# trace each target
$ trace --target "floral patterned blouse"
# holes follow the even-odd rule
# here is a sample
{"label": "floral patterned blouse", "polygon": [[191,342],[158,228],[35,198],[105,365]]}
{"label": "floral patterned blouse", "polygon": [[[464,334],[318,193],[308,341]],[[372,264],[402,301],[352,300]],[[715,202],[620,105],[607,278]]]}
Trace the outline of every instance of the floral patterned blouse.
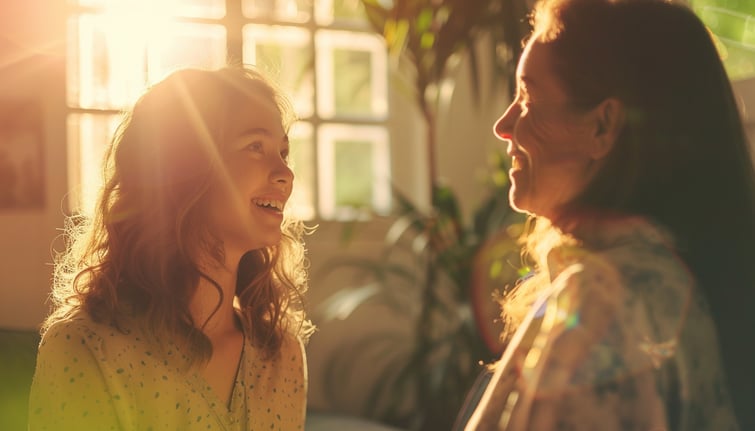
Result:
{"label": "floral patterned blouse", "polygon": [[733,431],[738,429],[725,384],[714,324],[702,295],[697,291],[691,275],[674,253],[662,231],[639,218],[617,222],[605,222],[587,236],[581,245],[567,245],[554,248],[548,255],[546,275],[550,281],[515,334],[495,369],[492,378],[465,431],[512,430],[679,431]]}
{"label": "floral patterned blouse", "polygon": [[197,371],[186,371],[187,358],[175,344],[168,342],[161,346],[150,343],[143,333],[133,327],[122,333],[110,326],[96,323],[84,316],[56,323],[44,334],[39,350],[30,398],[29,431],[46,430],[140,430],[302,430],[304,424],[307,383],[304,351],[301,342],[292,335],[285,339],[280,354],[276,359],[264,361],[246,336],[230,403],[223,402]]}

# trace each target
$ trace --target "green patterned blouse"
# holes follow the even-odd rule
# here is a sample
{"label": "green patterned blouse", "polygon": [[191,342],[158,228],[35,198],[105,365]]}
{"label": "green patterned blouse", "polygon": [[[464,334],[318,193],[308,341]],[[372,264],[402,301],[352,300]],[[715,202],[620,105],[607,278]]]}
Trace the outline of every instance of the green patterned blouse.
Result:
{"label": "green patterned blouse", "polygon": [[44,335],[40,345],[30,398],[29,430],[102,430],[142,431],[147,430],[302,430],[304,424],[307,382],[303,344],[293,335],[284,340],[280,354],[276,359],[265,361],[246,336],[230,403],[223,402],[197,371],[187,371],[187,358],[174,343],[153,343],[134,325],[123,333],[110,326],[96,323],[86,317],[78,317],[71,320],[55,323]]}

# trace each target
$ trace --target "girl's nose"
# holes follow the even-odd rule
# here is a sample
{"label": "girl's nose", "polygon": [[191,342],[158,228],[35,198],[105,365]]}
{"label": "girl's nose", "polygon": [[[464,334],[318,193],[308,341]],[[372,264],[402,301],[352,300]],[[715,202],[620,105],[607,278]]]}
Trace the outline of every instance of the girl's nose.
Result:
{"label": "girl's nose", "polygon": [[272,173],[272,180],[273,182],[287,185],[291,185],[293,181],[294,177],[294,173],[285,161],[281,160],[276,168]]}

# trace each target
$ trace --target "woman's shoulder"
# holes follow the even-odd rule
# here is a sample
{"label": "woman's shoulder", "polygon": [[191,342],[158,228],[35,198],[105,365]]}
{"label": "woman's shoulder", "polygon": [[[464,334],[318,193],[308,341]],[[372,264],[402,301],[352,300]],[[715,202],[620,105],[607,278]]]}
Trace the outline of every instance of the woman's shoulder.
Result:
{"label": "woman's shoulder", "polygon": [[[670,240],[663,230],[645,220],[630,220],[626,225],[603,227],[603,231],[596,233],[597,241],[565,246],[553,250],[549,258],[553,283],[559,295],[570,298],[575,307],[588,307],[598,304],[612,310],[613,331],[619,331],[624,338],[631,333],[650,348],[661,350],[676,339],[682,328],[688,321],[691,304],[696,290],[694,278],[676,253]],[[574,310],[580,314],[589,310]]]}
{"label": "woman's shoulder", "polygon": [[552,279],[571,265],[578,264],[583,268],[582,273],[602,275],[610,274],[626,289],[652,290],[665,286],[678,288],[685,291],[694,285],[694,280],[689,270],[676,252],[673,241],[668,233],[661,227],[641,218],[628,218],[619,220],[611,220],[591,225],[591,230],[583,235],[584,240],[554,248],[547,257]]}

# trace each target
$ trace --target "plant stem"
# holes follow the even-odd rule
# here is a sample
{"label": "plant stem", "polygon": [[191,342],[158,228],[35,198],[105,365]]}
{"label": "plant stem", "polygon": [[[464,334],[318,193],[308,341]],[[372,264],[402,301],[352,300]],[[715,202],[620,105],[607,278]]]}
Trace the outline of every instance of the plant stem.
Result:
{"label": "plant stem", "polygon": [[423,83],[418,83],[419,90],[418,101],[426,126],[426,148],[428,164],[429,190],[429,194],[431,206],[434,196],[435,187],[437,179],[436,154],[436,138],[437,140],[435,111],[433,108],[433,103],[428,102],[426,95],[428,85]]}

